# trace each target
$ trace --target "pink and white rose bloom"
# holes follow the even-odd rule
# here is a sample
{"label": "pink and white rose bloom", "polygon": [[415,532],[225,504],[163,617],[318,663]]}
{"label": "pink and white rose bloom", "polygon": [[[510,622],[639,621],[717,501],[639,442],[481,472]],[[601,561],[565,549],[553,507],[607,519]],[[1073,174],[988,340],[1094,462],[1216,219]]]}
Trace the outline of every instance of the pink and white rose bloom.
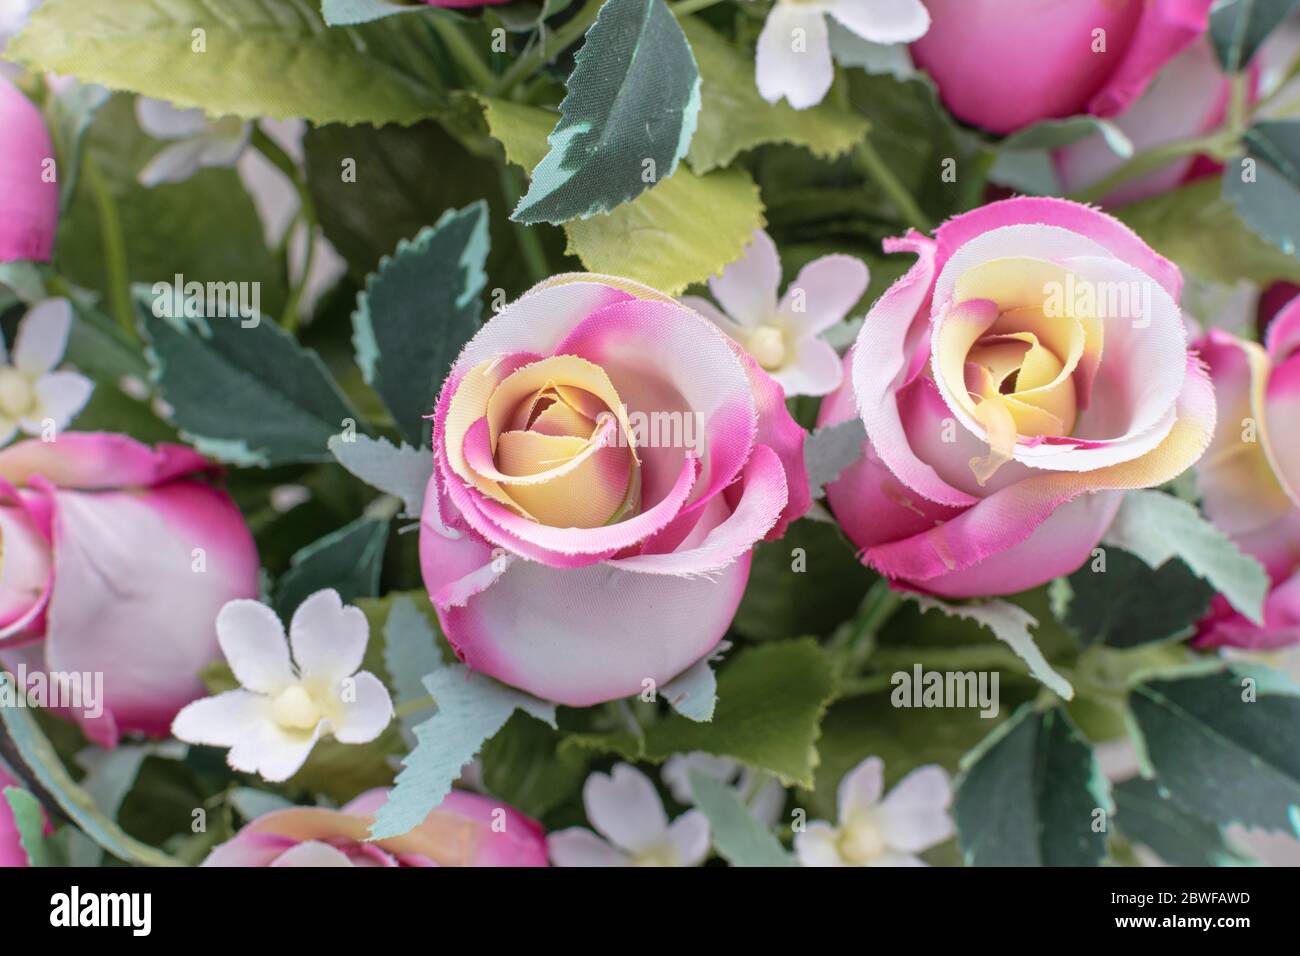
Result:
{"label": "pink and white rose bloom", "polygon": [[209,480],[210,463],[189,449],[174,445],[146,446],[117,434],[66,432],[53,441],[27,440],[0,451],[0,531],[5,556],[0,575],[0,658],[9,669],[22,665],[29,674],[70,673],[103,675],[102,714],[73,712],[88,737],[105,747],[115,746],[120,733],[133,731],[165,737],[177,710],[204,693],[198,672],[218,655],[215,620],[226,601],[257,594],[258,560],[253,540],[235,503]]}
{"label": "pink and white rose bloom", "polygon": [[490,797],[454,789],[421,825],[398,837],[368,842],[368,832],[375,813],[387,800],[388,790],[380,787],[362,794],[338,810],[310,807],[297,807],[265,813],[245,826],[232,839],[214,849],[202,865],[208,867],[429,867],[433,866],[538,867],[547,865],[547,839],[539,822]]}
{"label": "pink and white rose bloom", "polygon": [[766,232],[757,229],[742,258],[726,266],[721,275],[709,278],[709,288],[722,310],[698,296],[684,296],[682,302],[710,320],[744,348],[783,389],[786,395],[825,395],[838,388],[842,380],[842,363],[834,348],[818,336],[842,321],[866,291],[871,276],[866,265],[850,255],[834,254],[821,257],[805,266],[778,302],[782,272],[776,246]]}
{"label": "pink and white rose bloom", "polygon": [[545,699],[578,707],[639,693],[646,679],[663,684],[712,651],[730,624],[748,577],[752,545],[779,536],[811,503],[802,454],[805,433],[788,414],[781,389],[742,348],[697,313],[664,294],[626,280],[574,273],[545,281],[491,319],[465,347],[444,383],[434,416],[434,469],[422,514],[420,550],[424,580],[449,641],[466,665]]}
{"label": "pink and white rose bloom", "polygon": [[1295,438],[1300,428],[1300,298],[1295,298],[1269,324],[1264,346],[1212,329],[1198,346],[1210,369],[1221,410],[1213,442],[1195,469],[1205,514],[1242,549],[1262,562],[1273,584],[1264,606],[1264,625],[1259,627],[1232,609],[1222,597],[1217,597],[1198,634],[1201,644],[1270,649],[1300,642],[1300,449]]}
{"label": "pink and white rose bloom", "polygon": [[36,106],[4,76],[0,74],[0,262],[23,260],[47,261],[51,257],[58,218],[59,188],[53,173],[54,150],[45,122]]}
{"label": "pink and white rose bloom", "polygon": [[820,425],[833,425],[858,415],[866,427],[865,455],[827,487],[828,504],[867,564],[909,589],[955,598],[1016,593],[1075,570],[1091,552],[1114,517],[1124,490],[1157,486],[1182,473],[1201,456],[1215,428],[1215,401],[1209,378],[1188,345],[1179,306],[1181,274],[1128,228],[1095,209],[1062,200],[1019,198],[991,204],[944,223],[932,240],[915,233],[886,243],[887,251],[916,254],[916,263],[871,309],[850,357],[851,380],[822,404]]}
{"label": "pink and white rose bloom", "polygon": [[1043,120],[1087,113],[1105,118],[1120,115],[1140,97],[1158,71],[1205,33],[1212,0],[923,0],[932,20],[930,30],[911,46],[913,58],[935,81],[945,104],[959,119],[1001,135]]}

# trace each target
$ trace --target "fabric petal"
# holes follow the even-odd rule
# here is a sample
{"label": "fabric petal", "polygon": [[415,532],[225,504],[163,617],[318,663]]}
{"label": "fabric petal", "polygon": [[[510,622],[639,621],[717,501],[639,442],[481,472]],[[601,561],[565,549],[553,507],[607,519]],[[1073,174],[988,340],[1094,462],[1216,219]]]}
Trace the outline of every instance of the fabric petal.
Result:
{"label": "fabric petal", "polygon": [[707,818],[699,810],[692,810],[685,813],[672,822],[668,829],[667,838],[676,851],[679,866],[690,867],[700,865],[708,855],[710,848],[710,826]]}
{"label": "fabric petal", "polygon": [[817,334],[842,321],[866,291],[870,277],[869,269],[862,261],[852,256],[836,254],[819,258],[804,266],[783,295],[779,309],[797,337]]}
{"label": "fabric petal", "polygon": [[0,150],[0,262],[22,260],[47,261],[51,258],[59,214],[59,183],[44,175],[45,165],[55,154],[43,116],[33,103],[4,76],[0,74],[0,130],[4,130],[4,148]]}
{"label": "fabric petal", "polygon": [[360,744],[376,739],[388,725],[394,714],[391,698],[385,685],[372,673],[363,670],[351,678],[355,692],[355,700],[345,701],[340,719],[331,728],[335,738],[344,744]]}
{"label": "fabric petal", "polygon": [[920,0],[834,0],[829,8],[830,14],[851,31],[866,40],[881,44],[909,43],[922,37],[930,27],[930,15]]}
{"label": "fabric petal", "polygon": [[38,404],[38,414],[29,421],[34,428],[28,428],[29,433],[40,434],[45,418],[53,422],[57,432],[62,431],[73,418],[85,405],[93,392],[94,384],[90,379],[71,371],[45,373],[35,384],[35,391]]}
{"label": "fabric petal", "polygon": [[771,374],[788,396],[806,395],[823,396],[835,391],[842,384],[844,372],[840,357],[834,348],[819,338],[808,337],[799,340],[795,343],[789,360],[783,368]]}
{"label": "fabric petal", "polygon": [[276,858],[269,866],[274,867],[353,867],[353,863],[343,852],[325,843],[314,841],[307,841],[291,848]]}
{"label": "fabric petal", "polygon": [[584,805],[588,819],[596,829],[618,847],[632,853],[650,849],[662,842],[668,830],[668,821],[661,799],[647,776],[628,764],[616,764],[608,775],[597,772],[588,778],[583,791]]}
{"label": "fabric petal", "polygon": [[838,832],[828,823],[821,821],[814,821],[807,824],[804,831],[796,833],[794,839],[794,848],[801,865],[805,867],[843,867],[847,865],[838,851]]}
{"label": "fabric petal", "polygon": [[760,229],[755,231],[740,259],[725,266],[721,275],[712,277],[707,281],[711,292],[733,323],[745,328],[756,327],[775,313],[777,306],[777,294],[781,278],[781,268],[776,246],[768,234]]}
{"label": "fabric petal", "polygon": [[19,324],[12,355],[13,365],[25,374],[34,378],[54,369],[63,357],[72,320],[71,306],[65,298],[46,299],[33,306]]}
{"label": "fabric petal", "polygon": [[757,42],[756,57],[756,82],[760,95],[770,103],[776,103],[784,97],[794,109],[806,109],[819,103],[830,89],[834,75],[828,32],[823,12],[818,8],[783,2],[773,5]]}
{"label": "fabric petal", "polygon": [[274,695],[296,679],[290,660],[289,647],[281,621],[271,608],[257,601],[244,599],[232,601],[223,606],[216,618],[217,635],[223,653],[235,676],[243,687],[263,694]]}
{"label": "fabric petal", "polygon": [[197,136],[208,129],[209,123],[203,110],[198,108],[180,110],[169,102],[142,96],[136,98],[135,105],[136,118],[142,130],[154,139],[174,139]]}
{"label": "fabric petal", "polygon": [[204,458],[187,447],[171,444],[161,444],[152,448],[121,434],[98,432],[68,432],[60,435],[56,442],[24,441],[0,451],[0,477],[20,487],[27,485],[33,476],[39,476],[64,489],[87,489],[152,486],[193,473],[208,470],[211,466]]}
{"label": "fabric petal", "polygon": [[888,845],[895,850],[918,852],[948,839],[954,832],[953,822],[948,810],[952,797],[951,787],[948,775],[941,767],[931,765],[913,770],[891,789],[882,802],[879,810],[881,823]]}
{"label": "fabric petal", "polygon": [[137,178],[141,185],[149,188],[168,183],[181,183],[189,179],[199,170],[202,156],[206,145],[202,139],[183,139],[166,146],[155,155],[140,171]]}
{"label": "fabric petal", "polygon": [[630,864],[627,856],[591,831],[584,828],[575,827],[548,834],[547,841],[551,863],[561,867],[621,867]]}
{"label": "fabric petal", "polygon": [[369,638],[369,625],[364,613],[357,606],[344,606],[338,592],[332,589],[325,589],[314,593],[302,601],[294,613],[288,632],[294,660],[303,678],[322,681],[332,685],[353,674],[360,668]]}
{"label": "fabric petal", "polygon": [[883,761],[878,757],[870,757],[860,763],[841,779],[837,793],[837,803],[838,821],[842,826],[856,815],[869,810],[879,803],[883,792]]}
{"label": "fabric petal", "polygon": [[269,701],[263,696],[244,690],[232,690],[210,697],[199,699],[185,706],[176,716],[171,726],[171,733],[179,739],[194,744],[230,747],[251,733],[258,723],[269,720]]}

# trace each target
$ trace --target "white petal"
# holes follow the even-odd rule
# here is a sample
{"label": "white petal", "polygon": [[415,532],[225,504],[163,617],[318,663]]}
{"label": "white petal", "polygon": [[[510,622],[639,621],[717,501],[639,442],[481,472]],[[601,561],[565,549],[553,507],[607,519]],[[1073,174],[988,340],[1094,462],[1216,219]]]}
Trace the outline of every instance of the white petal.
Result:
{"label": "white petal", "polygon": [[609,775],[593,772],[584,786],[584,803],[588,819],[596,829],[618,847],[633,853],[661,844],[668,827],[668,820],[658,793],[647,776],[628,764],[616,764]]}
{"label": "white petal", "polygon": [[269,866],[274,867],[350,867],[354,865],[344,853],[329,844],[316,841],[307,841],[293,847],[275,859]]}
{"label": "white petal", "polygon": [[810,8],[790,3],[778,2],[773,7],[758,40],[756,62],[756,83],[761,96],[770,103],[776,103],[784,96],[795,109],[804,109],[818,104],[830,89],[834,76],[826,22],[820,8]]}
{"label": "white petal", "polygon": [[71,306],[66,299],[57,298],[42,301],[31,308],[19,325],[13,352],[13,366],[29,376],[35,377],[53,369],[63,357],[72,320]]}
{"label": "white petal", "polygon": [[737,762],[729,758],[717,756],[703,752],[693,752],[683,755],[675,755],[666,761],[660,773],[661,778],[668,786],[674,798],[683,805],[691,805],[693,802],[689,779],[689,771],[695,770],[716,780],[729,782],[738,767]]}
{"label": "white petal", "polygon": [[883,790],[883,762],[880,758],[872,756],[863,761],[845,775],[840,782],[837,793],[837,808],[839,821],[842,826],[856,814],[873,808],[879,801]]}
{"label": "white petal", "polygon": [[628,866],[628,857],[591,831],[576,827],[548,834],[547,843],[551,862],[558,867],[615,867]]}
{"label": "white petal", "polygon": [[14,438],[18,431],[19,427],[18,423],[6,418],[0,417],[0,448],[7,444]]}
{"label": "white petal", "polygon": [[333,588],[314,592],[302,602],[294,613],[290,626],[290,639],[294,660],[304,678],[311,678],[335,683],[355,673],[361,666],[369,636],[369,625],[364,613],[356,606],[344,606],[338,593]]}
{"label": "white petal", "polygon": [[154,139],[178,139],[198,136],[208,129],[209,123],[203,110],[197,108],[184,110],[180,110],[165,101],[144,97],[137,97],[135,105],[136,118],[142,130]]}
{"label": "white petal", "polygon": [[687,867],[697,866],[708,856],[710,845],[710,830],[708,820],[699,810],[691,810],[674,820],[668,830],[667,838],[676,851],[678,866]]}
{"label": "white petal", "polygon": [[225,604],[218,614],[216,622],[219,643],[235,676],[245,688],[265,694],[275,694],[296,680],[290,663],[288,643],[280,620],[268,606],[252,600],[238,599]]}
{"label": "white petal", "polygon": [[865,865],[872,867],[928,867],[927,863],[914,855],[908,853],[896,851],[885,851]]}
{"label": "white petal", "polygon": [[354,682],[355,700],[346,702],[338,725],[333,728],[333,736],[342,743],[353,744],[365,743],[378,737],[393,718],[393,706],[389,692],[382,682],[372,673],[363,671],[350,678]]}
{"label": "white petal", "polygon": [[[777,780],[769,779],[750,802],[750,810],[755,819],[769,828],[775,825],[780,818],[786,802],[786,792]],[[750,792],[755,772],[747,770],[741,777],[736,789],[738,797],[742,798]]]}
{"label": "white petal", "polygon": [[903,778],[887,795],[880,806],[880,820],[887,844],[894,849],[912,852],[920,851],[944,841],[953,834],[953,823],[948,811],[952,796],[948,774],[941,767],[930,765],[916,769]]}
{"label": "white petal", "polygon": [[922,37],[929,29],[930,17],[921,0],[833,0],[829,10],[832,16],[847,28],[864,39],[881,44],[909,43]]}
{"label": "white petal", "polygon": [[259,774],[265,781],[277,783],[287,780],[303,766],[321,733],[320,723],[310,734],[286,731],[267,718],[257,722],[227,753],[227,763],[235,770]]}
{"label": "white petal", "polygon": [[[788,325],[798,336],[816,334],[842,321],[866,291],[870,276],[868,267],[860,260],[852,256],[835,254],[819,258],[805,265],[780,301],[780,310]],[[797,304],[802,311],[796,311]]]}
{"label": "white petal", "polygon": [[725,266],[722,275],[709,278],[709,287],[715,298],[733,322],[740,326],[752,328],[762,323],[774,313],[781,276],[780,262],[774,242],[763,230],[756,230],[740,259]]}
{"label": "white petal", "polygon": [[140,184],[149,188],[166,183],[176,183],[188,180],[200,168],[200,161],[205,145],[203,141],[198,139],[184,139],[164,147],[140,172],[137,178]]}
{"label": "white petal", "polygon": [[56,430],[62,430],[85,405],[94,389],[93,381],[75,372],[69,371],[55,371],[41,376],[34,385],[38,405],[37,414],[28,417],[38,425],[38,430],[33,434],[39,434],[39,427],[45,419],[53,420]]}
{"label": "white petal", "polygon": [[679,300],[683,305],[697,312],[724,331],[728,336],[737,341],[743,341],[745,334],[744,328],[729,317],[709,301],[699,296],[682,296]]}
{"label": "white petal", "polygon": [[258,723],[269,720],[268,703],[266,697],[243,690],[232,690],[215,696],[201,699],[186,705],[174,718],[171,731],[174,736],[189,743],[225,747],[231,747],[251,733]]}
{"label": "white petal", "polygon": [[795,342],[791,354],[782,368],[770,374],[782,387],[787,397],[798,395],[820,396],[829,394],[839,388],[843,377],[843,363],[833,347],[818,337],[806,337]]}
{"label": "white petal", "polygon": [[198,160],[201,167],[232,167],[242,154],[251,137],[252,125],[233,117],[224,117],[213,125],[209,133],[201,138],[203,147]]}
{"label": "white petal", "polygon": [[801,865],[807,867],[842,867],[846,865],[837,848],[838,831],[824,821],[814,821],[807,824],[804,831],[796,833],[794,840],[794,848]]}

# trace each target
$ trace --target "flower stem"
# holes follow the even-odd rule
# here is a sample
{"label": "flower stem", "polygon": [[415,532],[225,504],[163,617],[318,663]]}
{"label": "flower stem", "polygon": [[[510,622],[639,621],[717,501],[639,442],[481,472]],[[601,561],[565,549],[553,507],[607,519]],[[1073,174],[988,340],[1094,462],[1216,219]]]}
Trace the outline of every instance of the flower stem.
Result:
{"label": "flower stem", "polygon": [[[548,278],[550,273],[545,251],[537,234],[531,226],[518,222],[512,222],[518,248],[529,274],[531,282],[536,283]],[[518,184],[518,174],[515,168],[507,162],[500,170],[501,185],[508,212],[516,205],[521,194]]]}
{"label": "flower stem", "polygon": [[302,271],[297,281],[292,285],[281,316],[280,324],[286,331],[295,332],[299,323],[299,306],[314,260],[316,230],[318,222],[314,205],[303,172],[290,156],[254,122],[249,143],[283,173],[295,187],[299,198],[299,219],[295,219],[288,227],[283,240],[285,247],[289,247],[292,231],[300,220],[306,227],[306,253]]}
{"label": "flower stem", "polygon": [[1086,203],[1099,201],[1120,186],[1132,180],[1154,172],[1174,161],[1201,153],[1205,153],[1218,158],[1225,158],[1235,145],[1237,137],[1224,129],[1205,136],[1173,142],[1136,154],[1111,174],[1092,186],[1078,191],[1070,198]]}
{"label": "flower stem", "polygon": [[719,0],[679,0],[679,2],[670,4],[670,11],[678,18],[695,13],[708,8],[721,1]]}
{"label": "flower stem", "polygon": [[914,198],[889,167],[872,144],[869,133],[855,148],[855,155],[863,171],[884,191],[907,224],[918,231],[925,233],[931,229],[931,223]]}
{"label": "flower stem", "polygon": [[890,588],[888,580],[882,577],[873,584],[864,597],[854,617],[836,633],[827,646],[835,672],[844,677],[851,677],[857,674],[875,649],[877,634],[902,602],[902,596]]}
{"label": "flower stem", "polygon": [[521,82],[530,77],[580,38],[595,20],[604,0],[588,0],[587,4],[570,20],[555,30],[547,40],[541,41],[527,52],[493,82],[486,87],[488,94],[495,97],[508,94]]}
{"label": "flower stem", "polygon": [[480,89],[488,89],[495,81],[496,77],[486,62],[461,30],[459,24],[446,17],[436,16],[430,19],[433,28],[446,48],[458,65],[469,77],[474,87]]}
{"label": "flower stem", "polygon": [[88,154],[83,159],[84,171],[93,195],[104,252],[105,268],[111,309],[118,324],[131,342],[140,343],[140,337],[136,327],[132,302],[124,234],[116,200],[93,157]]}

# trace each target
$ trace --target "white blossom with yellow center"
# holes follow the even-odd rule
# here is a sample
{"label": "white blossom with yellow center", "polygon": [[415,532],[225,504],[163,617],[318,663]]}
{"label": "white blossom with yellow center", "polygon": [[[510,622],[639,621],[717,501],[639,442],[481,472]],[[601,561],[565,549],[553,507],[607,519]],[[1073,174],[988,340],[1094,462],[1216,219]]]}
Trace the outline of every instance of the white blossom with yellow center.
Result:
{"label": "white blossom with yellow center", "polygon": [[698,865],[707,857],[710,845],[709,822],[699,810],[689,810],[670,823],[658,793],[648,777],[629,764],[616,764],[609,774],[595,773],[588,777],[583,792],[584,804],[588,820],[598,833],[577,826],[548,835],[548,845],[552,863],[557,866],[586,867],[685,867]]}
{"label": "white blossom with yellow center", "polygon": [[948,774],[940,767],[931,765],[916,769],[903,778],[883,799],[883,761],[871,756],[842,778],[838,792],[838,826],[822,821],[813,821],[795,837],[795,850],[803,866],[926,866],[916,854],[951,837],[954,828],[948,809],[952,798]]}
{"label": "white blossom with yellow center", "polygon": [[11,357],[0,343],[0,445],[7,444],[20,430],[25,434],[56,439],[58,434],[84,406],[93,391],[93,382],[73,370],[55,371],[65,351],[72,318],[71,308],[65,299],[50,299],[33,306],[19,323]]}
{"label": "white blossom with yellow center", "polygon": [[836,351],[819,336],[842,321],[866,291],[870,272],[862,261],[846,255],[828,255],[806,265],[778,302],[782,271],[776,247],[765,231],[757,230],[741,259],[728,265],[721,275],[709,280],[710,289],[722,310],[703,298],[684,296],[681,302],[706,317],[740,345],[790,395],[824,395],[836,390],[842,379],[842,363]]}
{"label": "white blossom with yellow center", "polygon": [[251,137],[252,124],[231,116],[210,118],[200,109],[181,110],[164,101],[139,96],[136,101],[136,116],[141,129],[152,138],[170,142],[138,174],[139,183],[147,187],[187,180],[202,168],[233,167],[244,151]]}
{"label": "white blossom with yellow center", "polygon": [[225,604],[216,621],[219,644],[241,688],[191,703],[176,716],[171,732],[183,741],[229,748],[228,763],[236,770],[257,773],[270,782],[285,781],[303,765],[318,739],[328,734],[344,744],[366,743],[377,738],[392,718],[393,710],[388,690],[374,674],[359,670],[368,641],[369,625],[361,609],[343,605],[337,592],[329,588],[308,596],[294,613],[287,638],[275,611],[257,601],[237,600]]}

